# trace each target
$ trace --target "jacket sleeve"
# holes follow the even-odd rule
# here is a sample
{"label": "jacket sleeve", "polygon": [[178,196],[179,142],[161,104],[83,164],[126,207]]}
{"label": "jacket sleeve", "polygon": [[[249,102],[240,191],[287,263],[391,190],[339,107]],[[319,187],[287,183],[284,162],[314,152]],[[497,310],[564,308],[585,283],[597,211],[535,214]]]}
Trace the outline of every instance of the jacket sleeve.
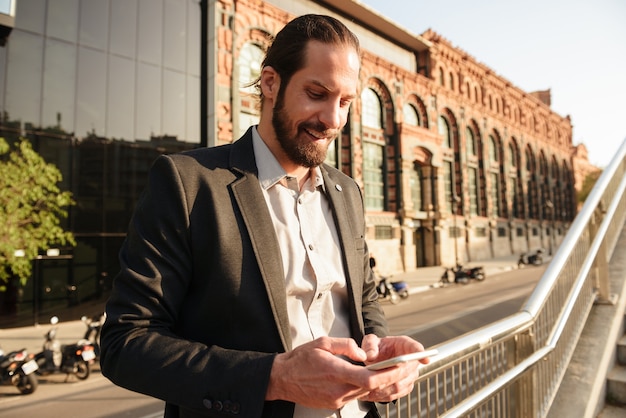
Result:
{"label": "jacket sleeve", "polygon": [[[229,349],[182,338],[177,330],[179,315],[190,288],[193,266],[189,219],[189,203],[179,171],[169,156],[158,158],[150,172],[148,187],[140,199],[130,224],[127,237],[120,251],[121,270],[115,279],[111,295],[106,307],[106,318],[101,337],[101,372],[117,385],[164,400],[168,403],[178,405],[180,410],[194,410],[212,416],[234,412],[243,417],[259,417],[263,415],[264,400],[275,353]],[[198,318],[195,327],[202,327],[207,318]]]}

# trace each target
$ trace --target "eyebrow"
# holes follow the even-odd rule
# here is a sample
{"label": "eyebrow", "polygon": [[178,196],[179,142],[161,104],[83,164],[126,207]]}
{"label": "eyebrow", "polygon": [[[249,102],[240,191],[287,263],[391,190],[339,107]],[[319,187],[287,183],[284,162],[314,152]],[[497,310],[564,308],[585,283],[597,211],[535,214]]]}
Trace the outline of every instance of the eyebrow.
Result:
{"label": "eyebrow", "polygon": [[[326,85],[321,82],[317,80],[310,80],[310,83],[317,86],[322,88],[328,92],[332,92],[333,90]],[[350,95],[346,95],[342,96],[342,98],[351,100],[356,98],[357,94],[348,94]]]}

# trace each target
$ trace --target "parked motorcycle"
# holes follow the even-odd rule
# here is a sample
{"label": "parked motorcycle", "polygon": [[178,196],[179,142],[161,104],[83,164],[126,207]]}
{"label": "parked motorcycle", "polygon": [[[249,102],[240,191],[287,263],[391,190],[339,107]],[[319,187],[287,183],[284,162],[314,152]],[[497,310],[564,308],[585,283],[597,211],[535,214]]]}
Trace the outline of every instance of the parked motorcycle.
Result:
{"label": "parked motorcycle", "polygon": [[380,298],[390,300],[392,304],[397,304],[400,299],[408,298],[409,294],[409,289],[408,284],[404,281],[397,281],[393,282],[386,277],[378,274],[376,268],[376,261],[374,257],[370,257],[369,261],[370,267],[374,273],[375,276],[379,278],[379,282],[377,286],[377,291]]}
{"label": "parked motorcycle", "polygon": [[13,351],[6,354],[0,348],[0,385],[11,385],[16,387],[23,394],[31,394],[38,388],[38,380],[35,373],[38,367],[33,355],[28,353],[26,349]]}
{"label": "parked motorcycle", "polygon": [[408,298],[409,294],[409,288],[408,284],[404,281],[395,281],[391,283],[394,289],[402,299],[404,299]]}
{"label": "parked motorcycle", "polygon": [[82,322],[86,325],[87,329],[84,335],[84,339],[90,342],[94,346],[95,360],[99,359],[100,355],[100,336],[101,330],[105,320],[105,313],[101,313],[89,318],[86,316],[81,317]]}
{"label": "parked motorcycle", "polygon": [[[380,280],[376,287],[379,297],[384,300],[389,300],[392,304],[396,304],[400,302],[400,296],[394,287],[392,283],[388,278],[383,276],[379,276]],[[407,295],[408,297],[408,290]]]}
{"label": "parked motorcycle", "polygon": [[64,373],[67,375],[66,380],[71,375],[75,375],[78,379],[83,380],[88,378],[90,374],[90,364],[96,357],[94,345],[87,340],[81,340],[73,344],[61,345],[56,337],[57,329],[54,325],[58,324],[58,319],[56,316],[51,318],[51,324],[54,326],[45,334],[45,341],[43,347],[43,351],[35,355],[35,359],[39,367],[37,371],[38,375],[48,375],[54,373]]}
{"label": "parked motorcycle", "polygon": [[483,281],[486,277],[484,269],[482,266],[473,267],[469,268],[464,268],[461,264],[457,264],[455,268],[446,267],[441,277],[440,282],[442,284],[446,284],[450,283],[449,274],[452,273],[454,278],[454,283],[467,284],[471,280]]}
{"label": "parked motorcycle", "polygon": [[522,253],[518,261],[518,268],[520,268],[524,265],[541,265],[543,262],[543,249],[539,249],[535,251],[530,253]]}

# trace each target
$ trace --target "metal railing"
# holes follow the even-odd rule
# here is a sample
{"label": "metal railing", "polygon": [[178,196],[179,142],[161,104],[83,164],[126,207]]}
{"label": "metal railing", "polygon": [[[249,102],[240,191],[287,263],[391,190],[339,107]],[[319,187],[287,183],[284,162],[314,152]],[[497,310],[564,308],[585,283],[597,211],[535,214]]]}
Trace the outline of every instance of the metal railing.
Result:
{"label": "metal railing", "polygon": [[431,359],[431,364],[422,367],[421,375],[412,394],[384,407],[381,412],[388,417],[545,417],[560,385],[585,323],[594,303],[610,301],[608,270],[608,262],[624,225],[626,217],[626,139],[609,165],[601,175],[567,233],[557,252],[528,300],[519,312],[499,321],[439,345],[439,354]]}

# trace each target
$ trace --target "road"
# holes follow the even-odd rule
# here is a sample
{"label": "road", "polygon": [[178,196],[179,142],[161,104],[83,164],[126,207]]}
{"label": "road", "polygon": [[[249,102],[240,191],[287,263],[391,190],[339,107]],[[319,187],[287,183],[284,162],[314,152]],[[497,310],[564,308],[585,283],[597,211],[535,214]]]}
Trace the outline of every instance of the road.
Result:
{"label": "road", "polygon": [[[467,285],[451,285],[415,294],[395,305],[384,302],[383,307],[389,320],[391,334],[408,334],[428,347],[458,336],[518,311],[534,287],[545,267],[530,267],[488,277],[484,282],[473,282]],[[15,418],[48,417],[87,418],[112,418],[116,417],[153,418],[162,416],[164,402],[114,386],[95,369],[86,381],[71,380],[65,383],[65,375],[41,376],[39,388],[32,395],[20,395],[16,388],[9,386],[0,386],[0,415]]]}
{"label": "road", "polygon": [[434,288],[425,292],[415,294],[395,305],[383,301],[383,307],[389,322],[390,332],[395,335],[403,334],[411,336],[419,341],[426,347],[446,341],[505,317],[518,311],[530,294],[548,265],[513,270],[494,275],[481,282],[473,281],[466,285],[453,284],[440,288]]}

